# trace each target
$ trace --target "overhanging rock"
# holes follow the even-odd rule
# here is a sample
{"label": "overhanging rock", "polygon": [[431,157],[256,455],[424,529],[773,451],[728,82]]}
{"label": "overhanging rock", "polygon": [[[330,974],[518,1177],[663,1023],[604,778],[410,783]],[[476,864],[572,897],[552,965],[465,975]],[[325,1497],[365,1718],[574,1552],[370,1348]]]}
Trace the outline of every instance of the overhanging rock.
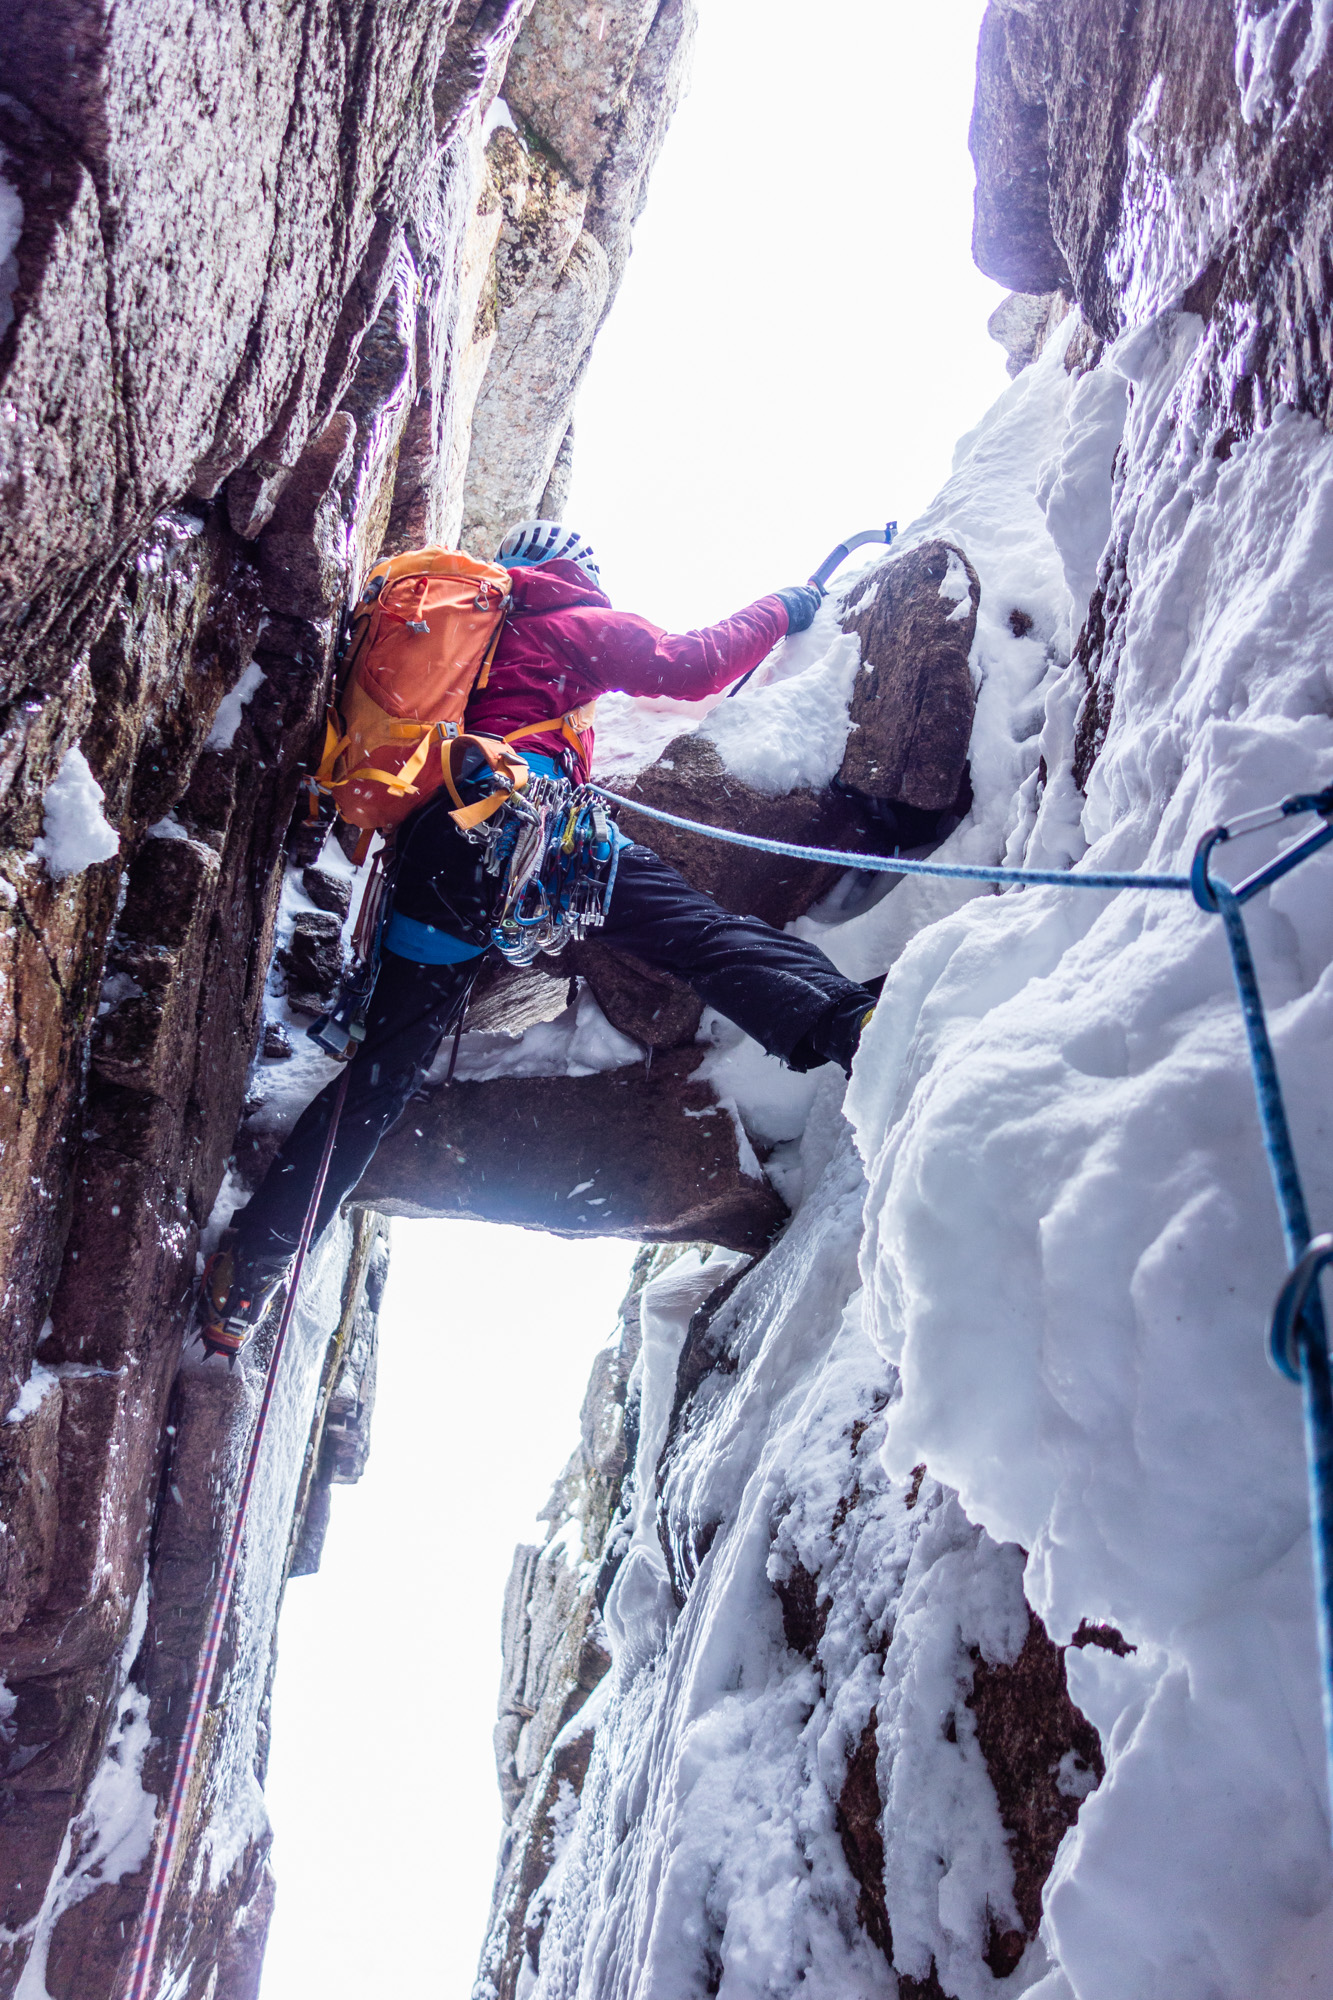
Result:
{"label": "overhanging rock", "polygon": [[735,1122],[705,1082],[695,1080],[699,1051],[690,1049],[659,1056],[652,1062],[582,1077],[505,1077],[446,1085],[410,1105],[397,1129],[382,1143],[356,1194],[358,1201],[385,1214],[413,1217],[457,1217],[510,1223],[567,1236],[615,1236],[654,1242],[709,1242],[740,1250],[762,1250],[785,1217],[786,1209],[766,1180],[744,1170]]}

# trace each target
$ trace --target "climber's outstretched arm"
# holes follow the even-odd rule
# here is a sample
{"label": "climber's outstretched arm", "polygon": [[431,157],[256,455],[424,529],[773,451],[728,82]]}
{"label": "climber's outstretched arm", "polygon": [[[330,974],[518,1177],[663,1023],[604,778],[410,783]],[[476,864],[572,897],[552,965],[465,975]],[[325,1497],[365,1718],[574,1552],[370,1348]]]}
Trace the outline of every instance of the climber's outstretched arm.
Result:
{"label": "climber's outstretched arm", "polygon": [[694,701],[718,692],[755,667],[789,631],[805,629],[819,600],[814,592],[794,589],[766,596],[728,618],[706,628],[674,635],[633,614],[588,605],[565,613],[552,637],[570,665],[595,678],[603,690]]}

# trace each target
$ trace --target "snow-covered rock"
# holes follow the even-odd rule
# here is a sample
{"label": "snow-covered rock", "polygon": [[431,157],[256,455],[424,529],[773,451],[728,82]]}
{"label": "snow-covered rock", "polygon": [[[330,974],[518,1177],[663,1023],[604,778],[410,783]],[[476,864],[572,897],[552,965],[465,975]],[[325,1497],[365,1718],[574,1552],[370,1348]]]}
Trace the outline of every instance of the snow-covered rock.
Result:
{"label": "snow-covered rock", "polygon": [[[487,2000],[649,2000],[649,1996],[985,1996],[1003,1989],[1057,2000],[1280,2000],[1330,1990],[1333,1884],[1299,1394],[1267,1366],[1262,1333],[1285,1264],[1221,928],[1185,895],[987,889],[909,878],[852,915],[832,897],[797,921],[850,973],[888,976],[847,1093],[823,1075],[778,1145],[794,1219],[764,1258],[685,1257],[650,1278],[635,1309],[644,1335],[623,1398],[632,1456],[604,1540],[579,1550],[611,1662],[573,1720],[587,1774],[554,1784],[557,1738],[520,1801],[506,1895],[476,1989]],[[1333,448],[1327,432],[1329,293],[1320,255],[1333,171],[1326,22],[1151,1],[1134,12],[1044,0],[992,7],[983,35],[977,109],[978,255],[1041,302],[1021,327],[1029,363],[957,452],[952,476],[895,556],[937,539],[964,551],[978,580],[971,810],[939,851],[943,859],[1181,872],[1207,827],[1333,777]],[[1333,1222],[1328,1063],[1333,954],[1327,859],[1315,858],[1250,907],[1249,924],[1316,1227]],[[740,1115],[766,1116],[759,1055],[736,1069]],[[546,1562],[573,1561],[559,1504]],[[548,1798],[540,1854],[527,1833],[536,1796]],[[1244,860],[1272,854],[1290,831],[1253,841]]]}

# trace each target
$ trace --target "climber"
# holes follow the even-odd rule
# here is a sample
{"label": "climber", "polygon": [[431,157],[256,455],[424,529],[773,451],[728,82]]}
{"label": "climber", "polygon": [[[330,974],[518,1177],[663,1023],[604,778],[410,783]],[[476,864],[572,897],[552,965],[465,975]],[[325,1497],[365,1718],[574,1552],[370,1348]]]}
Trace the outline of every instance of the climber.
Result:
{"label": "climber", "polygon": [[[496,559],[511,575],[513,597],[486,686],[474,691],[467,708],[467,729],[494,738],[542,721],[550,727],[522,738],[522,755],[534,772],[584,781],[592,759],[591,703],[605,691],[696,700],[718,692],[755,667],[784,635],[808,628],[821,600],[817,586],[785,587],[705,630],[670,636],[641,617],[611,609],[590,545],[560,523],[530,519],[506,534]],[[455,1025],[485,944],[494,889],[479,852],[453,824],[450,795],[441,788],[402,822],[392,863],[393,907],[360,1050],[353,1065],[314,1231],[319,1234],[361,1177],[382,1137],[425,1078],[446,1033]],[[622,837],[615,886],[602,934],[607,942],[687,981],[699,996],[798,1072],[832,1061],[849,1070],[874,994],[843,977],[817,946],[725,909],[649,850]],[[239,1220],[235,1238],[215,1259],[206,1283],[204,1340],[212,1350],[235,1353],[262,1318],[291,1265],[321,1158],[336,1085],[331,1083],[304,1111]]]}

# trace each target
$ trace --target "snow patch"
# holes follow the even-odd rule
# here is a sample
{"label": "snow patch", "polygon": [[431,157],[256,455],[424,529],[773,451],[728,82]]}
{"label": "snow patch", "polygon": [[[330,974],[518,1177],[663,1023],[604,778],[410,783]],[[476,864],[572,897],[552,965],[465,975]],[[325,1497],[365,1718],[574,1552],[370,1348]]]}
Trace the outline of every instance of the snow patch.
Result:
{"label": "snow patch", "polygon": [[97,1009],[98,1018],[106,1017],[129,999],[141,996],[143,989],[131,975],[117,970],[106,973],[100,988]]}
{"label": "snow patch", "polygon": [[1127,417],[1129,383],[1110,365],[1090,372],[1077,379],[1068,403],[1068,426],[1058,449],[1038,476],[1037,497],[1045,516],[1047,530],[1059,551],[1075,619],[1081,619],[1092,595],[1102,555],[1110,534],[1112,515],[1112,471]]}
{"label": "snow patch", "polygon": [[51,2000],[45,1981],[53,1932],[62,1915],[99,1889],[138,1872],[151,1851],[158,1799],[142,1785],[142,1763],[152,1740],[148,1719],[149,1696],[127,1679],[143,1640],[148,1618],[148,1582],[145,1574],[120,1657],[121,1692],[103,1754],[80,1811],[69,1823],[39,1914],[5,1941],[31,1940],[25,1965],[14,1992],[14,2000]]}
{"label": "snow patch", "polygon": [[[574,1004],[553,1020],[533,1026],[519,1036],[496,1032],[463,1034],[455,1074],[459,1079],[480,1080],[500,1077],[587,1076],[643,1061],[644,1049],[610,1024],[588,987],[582,987]],[[439,1081],[447,1073],[452,1045],[447,1041],[426,1081]]]}
{"label": "snow patch", "polygon": [[597,708],[595,771],[597,780],[614,788],[637,775],[661,757],[671,740],[696,730],[708,705],[612,693],[599,697]]}
{"label": "snow patch", "polygon": [[951,548],[948,554],[946,572],[939,587],[939,596],[956,607],[947,622],[956,622],[965,619],[971,611],[970,586],[965,565],[956,550]]}
{"label": "snow patch", "polygon": [[[1280,124],[1295,110],[1299,97],[1326,54],[1333,29],[1333,0],[1273,0],[1242,0],[1238,10],[1235,72],[1243,119],[1249,125],[1278,115]],[[1309,17],[1300,49],[1279,76],[1273,58],[1287,42],[1293,18],[1298,23],[1303,13]]]}
{"label": "snow patch", "polygon": [[607,1598],[603,1616],[614,1660],[622,1668],[647,1661],[663,1642],[674,1617],[674,1601],[656,1523],[654,1476],[666,1437],[674,1398],[678,1359],[692,1315],[713,1290],[747,1261],[742,1254],[715,1249],[705,1261],[696,1250],[678,1259],[644,1288],[641,1304],[642,1345],[627,1387],[627,1397],[640,1403],[640,1431],[634,1471],[634,1497],[628,1525],[629,1546]]}
{"label": "snow patch", "polygon": [[[59,1378],[55,1371],[34,1360],[28,1380],[21,1387],[17,1398],[3,1420],[7,1424],[17,1424],[37,1410],[48,1395],[58,1386]],[[47,1338],[54,1330],[48,1319],[42,1330],[41,1339]]]}
{"label": "snow patch", "polygon": [[61,881],[117,854],[120,836],[101,811],[105,796],[80,749],[73,745],[65,754],[57,774],[45,791],[42,835],[35,841],[33,852],[42,859],[51,878]]}
{"label": "snow patch", "polygon": [[173,814],[169,813],[147,829],[146,838],[182,841],[189,841],[191,837],[188,831]]}
{"label": "snow patch", "polygon": [[699,1040],[712,1045],[695,1073],[695,1080],[709,1084],[736,1127],[741,1170],[757,1179],[764,1172],[793,1212],[799,1203],[801,1188],[795,1161],[785,1152],[775,1161],[771,1153],[762,1170],[751,1141],[776,1150],[800,1139],[823,1078],[818,1070],[802,1074],[792,1071],[713,1009],[707,1009],[700,1023]]}
{"label": "snow patch", "polygon": [[518,132],[518,128],[509,107],[501,95],[496,95],[484,116],[481,127],[481,142],[484,146],[494,131],[503,128]]}
{"label": "snow patch", "polygon": [[701,724],[699,734],[711,741],[727,770],[757,791],[771,795],[826,786],[841,765],[850,726],[848,707],[860,661],[859,640],[839,628],[834,603],[826,600],[809,631],[785,640],[739,694],[716,705]]}
{"label": "snow patch", "polygon": [[204,747],[216,751],[228,750],[232,747],[241,722],[243,710],[267,676],[258,662],[252,660],[229,692],[223,697]]}

